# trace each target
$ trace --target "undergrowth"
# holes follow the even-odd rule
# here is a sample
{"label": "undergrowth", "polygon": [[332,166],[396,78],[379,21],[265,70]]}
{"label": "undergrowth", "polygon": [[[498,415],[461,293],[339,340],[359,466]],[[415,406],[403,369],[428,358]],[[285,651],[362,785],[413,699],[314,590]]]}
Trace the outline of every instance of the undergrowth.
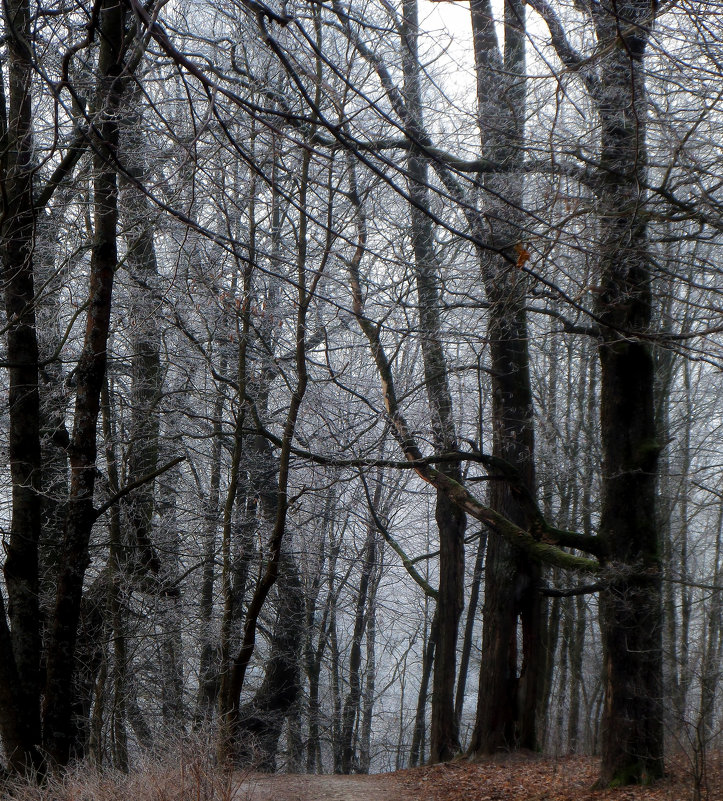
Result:
{"label": "undergrowth", "polygon": [[130,773],[98,768],[86,762],[77,764],[61,776],[51,776],[41,783],[30,781],[6,782],[4,788],[0,788],[0,798],[16,801],[244,801],[238,790],[244,778],[243,774],[223,772],[205,751],[184,746],[159,756],[149,756],[138,761]]}

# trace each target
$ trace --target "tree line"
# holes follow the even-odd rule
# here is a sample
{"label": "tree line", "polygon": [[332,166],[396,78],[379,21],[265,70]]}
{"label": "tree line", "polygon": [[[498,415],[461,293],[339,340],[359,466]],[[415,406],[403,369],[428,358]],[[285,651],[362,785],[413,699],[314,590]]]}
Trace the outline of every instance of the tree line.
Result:
{"label": "tree line", "polygon": [[0,257],[5,302],[3,576],[0,597],[0,736],[10,772],[47,771],[86,758],[127,770],[137,752],[192,732],[210,737],[219,761],[312,771],[365,771],[514,749],[593,750],[601,754],[600,786],[651,781],[663,775],[665,748],[685,747],[697,760],[720,734],[722,507],[717,486],[720,346],[718,243],[721,225],[718,126],[721,35],[715,4],[523,0],[443,4],[458,22],[450,34],[429,3],[301,0],[274,6],[255,1],[162,4],[120,0],[68,5],[6,0],[0,70]]}

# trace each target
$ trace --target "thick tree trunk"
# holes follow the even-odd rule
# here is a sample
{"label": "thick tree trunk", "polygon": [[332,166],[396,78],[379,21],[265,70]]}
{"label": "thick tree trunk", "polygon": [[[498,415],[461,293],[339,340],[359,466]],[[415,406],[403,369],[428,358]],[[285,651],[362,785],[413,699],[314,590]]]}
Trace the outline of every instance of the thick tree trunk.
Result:
{"label": "thick tree trunk", "polygon": [[602,130],[600,166],[600,316],[603,331],[598,353],[601,365],[601,434],[603,449],[603,477],[599,534],[605,541],[612,569],[619,565],[619,579],[601,592],[601,630],[604,653],[605,704],[603,713],[601,785],[648,782],[663,774],[661,579],[656,494],[656,472],[660,445],[656,438],[654,399],[654,364],[649,344],[644,338],[651,329],[651,278],[645,219],[640,212],[646,165],[645,138],[646,100],[643,61],[653,9],[650,0],[625,0],[598,22],[598,40],[601,46],[622,38],[622,46],[613,48],[601,65],[599,108]]}
{"label": "thick tree trunk", "polygon": [[38,560],[42,504],[40,498],[41,476],[40,419],[33,255],[36,217],[33,205],[33,177],[36,167],[33,159],[31,83],[34,71],[30,49],[30,10],[27,0],[10,0],[3,5],[4,31],[7,42],[7,72],[8,98],[4,97],[5,76],[0,75],[2,82],[0,177],[2,181],[2,215],[0,219],[0,254],[7,321],[7,355],[9,379],[8,405],[9,415],[8,457],[12,483],[12,515],[5,557],[4,574],[8,597],[7,615],[0,592],[0,734],[10,770],[18,772],[32,771],[40,766],[40,662],[41,634],[39,600]]}
{"label": "thick tree trunk", "polygon": [[[523,224],[521,217],[523,180],[519,171],[523,155],[525,104],[525,9],[522,0],[506,0],[504,54],[499,51],[490,0],[472,0],[471,7],[477,77],[478,109],[484,156],[509,168],[509,175],[487,177],[483,183],[489,193],[484,201],[488,231],[480,230],[491,249],[480,249],[481,270],[490,307],[488,323],[492,380],[493,454],[517,469],[518,479],[530,493],[535,493],[533,408],[529,366],[525,276],[517,267],[524,257]],[[536,714],[542,662],[542,611],[539,593],[540,568],[507,542],[494,537],[488,546],[485,573],[484,622],[477,719],[470,749],[476,753],[492,753],[500,749],[536,747]],[[497,480],[491,485],[489,506],[524,529],[530,524],[507,481]],[[518,625],[521,633],[522,654],[518,656]]]}
{"label": "thick tree trunk", "polygon": [[118,144],[118,125],[116,117],[122,91],[124,11],[114,0],[106,0],[101,13],[101,28],[99,105],[103,110],[103,120],[98,123],[99,140],[94,161],[96,172],[94,180],[94,238],[91,257],[89,299],[84,346],[76,370],[76,400],[73,432],[69,446],[71,475],[65,538],[63,545],[65,561],[59,575],[53,625],[48,647],[44,715],[44,748],[57,765],[66,765],[74,752],[71,715],[74,660],[84,578],[90,559],[88,547],[91,530],[96,518],[93,501],[96,472],[96,440],[101,390],[105,377],[113,282],[117,261],[117,180],[112,158]]}
{"label": "thick tree trunk", "polygon": [[267,772],[275,772],[279,739],[286,719],[299,697],[301,687],[300,674],[300,655],[304,613],[301,583],[297,568],[289,553],[285,551],[282,555],[277,584],[277,612],[270,645],[270,651],[265,663],[263,682],[251,700],[240,708],[235,733],[242,763]]}
{"label": "thick tree trunk", "polygon": [[[154,211],[148,198],[141,189],[147,173],[142,135],[143,118],[138,110],[140,99],[138,91],[129,100],[131,111],[121,130],[120,148],[124,171],[131,178],[121,181],[121,201],[127,251],[125,262],[131,282],[129,318],[131,322],[131,405],[128,438],[130,443],[127,452],[127,483],[134,483],[153,473],[158,467],[161,387],[160,338],[156,308],[158,301],[158,269],[153,232],[155,223]],[[153,579],[157,584],[162,565],[153,544],[152,527],[154,508],[155,481],[147,481],[124,498],[121,505],[132,560],[130,566],[150,587]]]}

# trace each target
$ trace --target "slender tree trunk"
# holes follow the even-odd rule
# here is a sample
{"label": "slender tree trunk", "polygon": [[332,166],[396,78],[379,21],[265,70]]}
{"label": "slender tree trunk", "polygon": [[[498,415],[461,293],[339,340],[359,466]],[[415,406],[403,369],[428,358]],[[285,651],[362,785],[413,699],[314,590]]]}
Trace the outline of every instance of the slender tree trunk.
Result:
{"label": "slender tree trunk", "polygon": [[575,624],[573,638],[570,648],[570,677],[567,746],[568,753],[574,754],[580,751],[579,745],[580,703],[581,689],[584,679],[582,669],[587,621],[587,611],[584,596],[578,596],[575,605]]}
{"label": "slender tree trunk", "polygon": [[[289,503],[288,495],[292,445],[299,413],[308,383],[306,356],[306,341],[307,313],[328,258],[331,245],[328,241],[325,256],[310,281],[306,262],[308,222],[307,195],[309,179],[310,150],[303,151],[298,204],[299,212],[296,268],[297,308],[295,336],[295,354],[296,382],[292,392],[283,430],[278,465],[278,490],[275,505],[275,518],[268,544],[268,555],[263,573],[255,588],[247,610],[240,647],[228,670],[223,715],[223,730],[221,734],[219,753],[222,762],[229,763],[237,744],[236,738],[240,717],[240,699],[246,675],[254,650],[259,617],[268,595],[277,580],[281,562]],[[242,400],[247,403],[246,387],[243,383]],[[235,439],[240,446],[241,437],[238,429]],[[248,326],[244,332],[244,341],[248,336]]]}
{"label": "slender tree trunk", "polygon": [[[429,209],[428,168],[427,159],[413,148],[407,162],[410,198],[411,236],[414,253],[424,372],[436,449],[442,453],[456,450],[457,442],[445,355],[442,344],[439,279],[440,267],[434,245],[434,233]],[[454,694],[458,625],[464,604],[464,536],[467,515],[443,492],[437,491],[435,513],[440,545],[437,614],[439,618],[438,637],[434,666],[430,738],[430,763],[450,760],[459,750],[458,725],[454,710]],[[404,94],[406,106],[405,123],[412,141],[424,141],[424,130],[418,50],[418,21],[417,0],[404,0],[402,26],[403,46]],[[460,464],[449,463],[438,468],[457,482],[462,481]]]}
{"label": "slender tree trunk", "polygon": [[[723,625],[723,592],[717,591],[712,594],[705,624],[705,633],[702,658],[700,688],[700,699],[697,724],[698,732],[697,740],[704,750],[716,733],[715,725],[716,698],[721,676],[721,656]],[[719,588],[723,579],[723,503],[718,514],[716,539],[712,565],[712,585]]]}
{"label": "slender tree trunk", "polygon": [[474,633],[474,628],[484,564],[487,541],[487,531],[480,531],[478,546],[475,561],[468,605],[464,636],[455,700],[455,714],[459,728],[465,697],[467,677]]}
{"label": "slender tree trunk", "polygon": [[[360,711],[360,705],[362,694],[361,671],[361,647],[366,621],[367,597],[376,557],[376,529],[371,519],[367,524],[367,532],[360,578],[355,608],[354,625],[349,660],[349,689],[344,703],[342,715],[341,750],[342,754],[342,773],[349,774],[355,768],[354,737],[355,724]],[[381,482],[377,482],[374,503],[378,506]]]}
{"label": "slender tree trunk", "polygon": [[[115,504],[109,512],[108,605],[111,621],[113,652],[111,672],[112,694],[110,724],[114,766],[121,771],[128,771],[128,748],[126,724],[127,669],[128,664],[125,609],[128,599],[125,591],[127,582],[126,567],[127,562],[123,540],[120,508]],[[102,395],[102,421],[106,452],[106,465],[110,491],[116,492],[121,488],[115,446],[116,436],[110,383],[106,374]]]}
{"label": "slender tree trunk", "polygon": [[438,637],[439,619],[435,608],[428,639],[424,650],[421,675],[412,741],[410,751],[410,766],[415,767],[423,761],[425,749],[426,715],[426,708],[428,699],[429,685]]}
{"label": "slender tree trunk", "polygon": [[376,595],[381,575],[381,553],[379,553],[374,569],[374,574],[370,583],[369,596],[367,608],[366,636],[366,661],[361,713],[360,737],[359,772],[368,775],[371,765],[371,741],[376,681]]}
{"label": "slender tree trunk", "polygon": [[[121,184],[122,214],[127,245],[126,266],[131,280],[129,317],[131,321],[131,404],[128,437],[130,444],[127,451],[127,482],[131,483],[153,473],[158,468],[161,388],[160,337],[156,308],[158,301],[158,269],[154,238],[155,215],[148,198],[141,188],[147,176],[142,133],[143,118],[138,109],[140,102],[139,92],[135,92],[128,102],[130,109],[129,119],[124,121],[120,134],[120,155],[127,178]],[[160,559],[153,546],[152,525],[154,514],[155,481],[146,481],[121,501],[122,511],[132,555],[132,568],[149,587],[158,582],[161,569]]]}
{"label": "slender tree trunk", "polygon": [[332,696],[332,736],[333,772],[339,775],[342,771],[342,753],[341,744],[342,710],[340,655],[338,641],[336,618],[336,609],[333,605],[330,617],[330,649],[331,663],[330,667]]}
{"label": "slender tree trunk", "polygon": [[[205,500],[204,511],[204,559],[199,608],[202,638],[199,662],[199,683],[194,716],[194,729],[211,720],[214,708],[218,700],[219,678],[217,659],[218,645],[215,641],[212,628],[214,608],[214,593],[217,532],[220,492],[222,417],[225,397],[224,393],[219,386],[213,408],[213,425],[209,487]],[[223,365],[220,372],[226,372]]]}
{"label": "slender tree trunk", "polygon": [[183,673],[184,662],[182,633],[183,615],[177,583],[180,572],[180,542],[176,503],[177,488],[181,485],[181,469],[176,466],[167,472],[159,481],[158,496],[158,513],[159,519],[157,535],[160,549],[164,556],[159,579],[164,591],[159,599],[161,629],[160,634],[160,665],[162,716],[165,733],[167,737],[181,737],[185,730],[185,719],[183,697],[184,678]]}
{"label": "slender tree trunk", "polygon": [[340,550],[342,538],[333,536],[332,510],[336,499],[336,493],[333,483],[328,491],[324,509],[320,548],[322,550],[328,538],[329,544],[328,567],[328,585],[324,608],[318,630],[318,639],[315,646],[313,638],[315,628],[316,602],[324,565],[323,550],[319,568],[319,573],[314,582],[315,589],[307,596],[306,607],[306,622],[305,667],[309,683],[308,720],[308,731],[306,769],[308,773],[322,772],[320,730],[320,682],[322,662],[329,638],[329,619],[338,594],[334,583],[337,561]]}

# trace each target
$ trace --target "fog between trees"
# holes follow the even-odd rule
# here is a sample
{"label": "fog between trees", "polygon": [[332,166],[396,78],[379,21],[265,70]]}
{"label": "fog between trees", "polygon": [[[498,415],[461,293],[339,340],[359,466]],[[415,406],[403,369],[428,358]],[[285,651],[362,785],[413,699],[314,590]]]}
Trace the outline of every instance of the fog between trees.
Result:
{"label": "fog between trees", "polygon": [[646,782],[662,775],[666,749],[689,752],[699,779],[707,751],[719,747],[723,504],[718,478],[721,446],[720,89],[723,32],[719,7],[707,2],[478,0],[460,4],[470,29],[445,31],[424,2],[216,2],[45,4],[8,0],[3,9],[0,116],[0,255],[5,303],[2,412],[4,577],[0,599],[0,726],[6,767],[14,773],[61,768],[77,758],[127,770],[140,753],[193,733],[223,762],[298,772],[369,772],[517,749],[601,754],[600,785]]}

